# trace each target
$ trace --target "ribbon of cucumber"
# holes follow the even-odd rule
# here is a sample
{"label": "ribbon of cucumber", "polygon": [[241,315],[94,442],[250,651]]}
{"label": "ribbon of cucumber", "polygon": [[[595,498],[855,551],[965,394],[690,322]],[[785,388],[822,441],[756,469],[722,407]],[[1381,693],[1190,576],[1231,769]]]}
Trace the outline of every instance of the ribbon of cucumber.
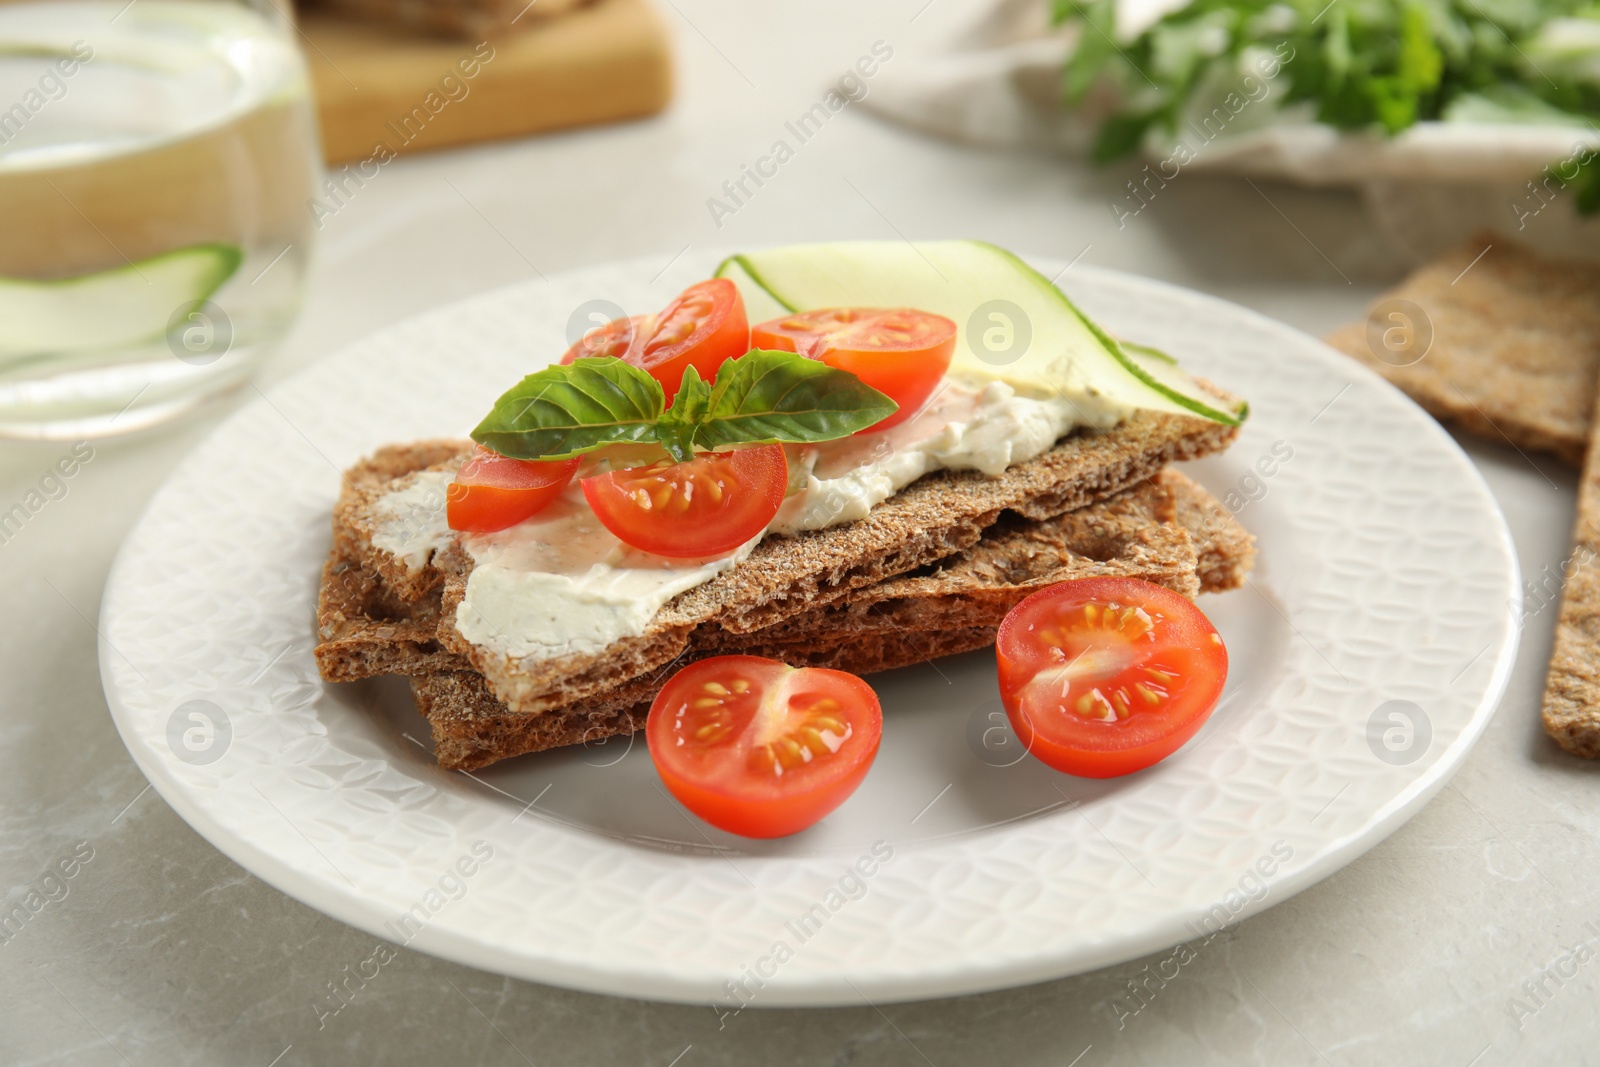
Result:
{"label": "ribbon of cucumber", "polygon": [[[716,271],[739,284],[752,322],[814,308],[832,306],[909,306],[953,318],[960,332],[954,370],[1047,389],[1063,386],[1066,371],[1080,385],[1136,407],[1197,416],[1228,425],[1240,425],[1248,409],[1227,410],[1167,355],[1146,346],[1125,344],[1111,337],[1046,278],[1010,252],[982,241],[954,241],[913,244],[905,242],[854,242],[793,246],[731,256]],[[993,366],[982,360],[966,337],[970,320],[986,308],[1003,305],[1026,314],[1034,348],[1015,366]]]}

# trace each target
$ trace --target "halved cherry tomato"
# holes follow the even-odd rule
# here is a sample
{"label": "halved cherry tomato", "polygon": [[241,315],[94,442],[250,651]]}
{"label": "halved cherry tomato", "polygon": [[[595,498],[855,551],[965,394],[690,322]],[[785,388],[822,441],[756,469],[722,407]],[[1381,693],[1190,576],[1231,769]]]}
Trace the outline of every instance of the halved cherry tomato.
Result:
{"label": "halved cherry tomato", "polygon": [[685,369],[692,364],[704,380],[711,381],[723,362],[749,351],[749,327],[742,298],[734,283],[726,279],[712,279],[690,286],[659,313],[616,320],[584,336],[561,358],[564,365],[584,356],[613,356],[645,369],[661,383],[669,401],[677,394]]}
{"label": "halved cherry tomato", "polygon": [[944,317],[911,309],[830,308],[809,311],[759,324],[752,329],[751,344],[756,348],[794,351],[855,375],[866,384],[888,395],[899,404],[899,410],[870,428],[875,431],[888,428],[909,418],[922,408],[949,367],[955,349],[956,323]]}
{"label": "halved cherry tomato", "polygon": [[728,451],[703,453],[686,462],[663,462],[648,466],[628,468],[586,478],[581,483],[586,498],[601,523],[622,541],[643,551],[676,558],[703,558],[727,554],[761,533],[775,516],[784,499],[788,481],[787,460],[782,446],[774,444]]}
{"label": "halved cherry tomato", "polygon": [[1205,615],[1181,594],[1139,579],[1106,577],[1063,582],[1029,596],[1008,614],[998,631],[996,650],[1002,699],[1016,733],[1028,751],[1053,768],[1081,777],[1102,778],[1126,774],[1155,764],[1183,745],[1207,720],[1226,682],[1228,658],[1222,639]]}
{"label": "halved cherry tomato", "polygon": [[524,520],[546,507],[565,490],[579,464],[579,459],[555,461],[530,461],[508,458],[478,445],[473,455],[459,470],[454,481],[446,489],[447,521],[450,528],[457,531],[487,533],[507,528]]}
{"label": "halved cherry tomato", "polygon": [[615,319],[603,326],[592,329],[586,333],[569,349],[560,362],[564,365],[570,364],[580,357],[606,357],[625,358],[642,336],[650,333],[653,328],[654,316],[646,315],[637,315],[632,317]]}
{"label": "halved cherry tomato", "polygon": [[762,657],[735,655],[704,659],[680,670],[659,693],[650,710],[646,731],[650,754],[667,789],[696,815],[720,829],[747,837],[770,838],[792,834],[813,825],[845,801],[865,777],[877,753],[882,733],[882,712],[875,692],[860,678],[843,672],[816,668],[796,668]]}

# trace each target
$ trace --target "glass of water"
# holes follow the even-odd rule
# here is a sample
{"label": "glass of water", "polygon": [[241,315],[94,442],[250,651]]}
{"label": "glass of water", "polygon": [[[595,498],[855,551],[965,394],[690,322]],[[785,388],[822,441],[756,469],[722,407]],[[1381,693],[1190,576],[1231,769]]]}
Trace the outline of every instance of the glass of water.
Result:
{"label": "glass of water", "polygon": [[315,226],[307,205],[320,178],[320,154],[306,68],[288,16],[267,0],[0,0],[0,437],[73,439],[132,431],[169,418],[246,379],[258,358],[288,329],[302,296]]}

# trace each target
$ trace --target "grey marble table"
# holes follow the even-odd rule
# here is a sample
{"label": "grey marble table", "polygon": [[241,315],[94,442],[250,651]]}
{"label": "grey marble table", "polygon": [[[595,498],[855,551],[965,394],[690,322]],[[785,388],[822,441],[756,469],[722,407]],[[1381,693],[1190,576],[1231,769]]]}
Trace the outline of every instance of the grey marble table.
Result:
{"label": "grey marble table", "polygon": [[[720,1027],[709,1008],[643,1003],[527,984],[406,951],[336,1016],[318,1013],[327,984],[371,954],[373,940],[271,889],[215,851],[150,791],[112,728],[97,675],[95,618],[103,583],[118,544],[168,470],[236,405],[257,395],[250,388],[178,425],[99,444],[67,490],[0,547],[0,889],[9,907],[64,861],[74,874],[0,950],[0,1062],[8,1064],[656,1064],[1140,1064],[1572,1063],[1599,1060],[1600,770],[1563,756],[1538,729],[1537,704],[1555,611],[1533,613],[1501,711],[1455,779],[1409,824],[1337,875],[1216,938],[1136,1015],[1111,1006],[1146,960],[1027,988],[929,1003],[744,1013]],[[678,102],[652,121],[416,158],[389,165],[328,222],[303,320],[260,375],[265,388],[350,340],[403,316],[508,282],[615,258],[655,254],[664,266],[688,247],[854,236],[975,236],[1029,251],[1123,269],[1216,293],[1318,334],[1352,317],[1402,269],[1354,195],[1186,175],[1121,227],[1111,208],[1133,166],[1094,172],[1047,154],[979,152],[922,138],[846,108],[731,215],[706,204],[874,43],[913,39],[925,18],[959,16],[959,0],[815,0],[807,4],[665,0],[680,55]],[[1491,444],[1465,442],[1508,515],[1525,574],[1536,577],[1566,557],[1575,473]],[[0,509],[20,500],[68,445],[0,445]]]}

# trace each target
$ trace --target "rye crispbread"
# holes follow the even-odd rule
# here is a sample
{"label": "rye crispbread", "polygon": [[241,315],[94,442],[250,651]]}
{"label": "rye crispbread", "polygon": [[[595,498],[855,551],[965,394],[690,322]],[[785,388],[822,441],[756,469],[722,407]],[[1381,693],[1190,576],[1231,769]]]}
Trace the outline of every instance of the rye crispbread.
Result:
{"label": "rye crispbread", "polygon": [[1583,468],[1574,533],[1542,705],[1544,728],[1567,752],[1600,759],[1600,574],[1596,573],[1600,541],[1600,435],[1591,435],[1600,361],[1600,266],[1544,259],[1524,249],[1484,235],[1423,268],[1373,305],[1378,313],[1390,299],[1409,300],[1424,310],[1433,330],[1431,350],[1412,366],[1395,367],[1378,358],[1368,330],[1380,332],[1388,323],[1381,321],[1348,325],[1328,338],[1329,343],[1377,369],[1436,417],[1522,449],[1549,452]]}
{"label": "rye crispbread", "polygon": [[[1482,236],[1428,264],[1374,302],[1366,321],[1345,326],[1327,338],[1328,343],[1377,370],[1433,415],[1469,431],[1528,450],[1551,452],[1575,465],[1583,463],[1600,364],[1600,265],[1545,259],[1494,236]],[[1425,333],[1418,329],[1409,345],[1406,332],[1425,323],[1432,329],[1426,354],[1405,366],[1424,346]],[[1419,322],[1410,310],[1391,302],[1407,301],[1421,309],[1426,319]],[[1383,343],[1386,335],[1393,339],[1397,354]]]}
{"label": "rye crispbread", "polygon": [[[414,701],[432,728],[436,758],[447,769],[474,770],[510,757],[576,744],[589,744],[644,728],[655,686],[627,686],[627,697],[581,702],[576,706],[529,714],[509,712],[477,672],[443,672],[409,678]],[[818,666],[866,675],[982,648],[993,644],[994,628],[979,628],[918,634],[871,634],[830,649],[780,646],[739,651],[781,659],[796,666]]]}
{"label": "rye crispbread", "polygon": [[[1167,469],[1156,478],[1104,502],[1044,521],[1009,516],[988,529],[978,543],[917,573],[899,576],[853,591],[844,600],[775,622],[793,644],[813,630],[831,637],[851,632],[991,625],[1026,594],[1047,584],[1090,575],[1128,575],[1163,584],[1187,596],[1237,587],[1254,559],[1253,539],[1213,497],[1178,472]],[[322,598],[324,640],[319,650],[327,680],[348,681],[384,674],[417,674],[472,669],[468,656],[447,649],[439,638],[445,613],[439,591],[407,603],[391,595],[379,575],[361,567],[358,559],[336,552],[324,567]],[[744,633],[707,629],[696,647],[729,650],[773,644],[772,626]]]}
{"label": "rye crispbread", "polygon": [[1573,536],[1573,551],[1567,563],[1553,647],[1542,704],[1542,717],[1546,732],[1568,752],[1588,759],[1600,758],[1600,433],[1592,437],[1580,485]]}
{"label": "rye crispbread", "polygon": [[[510,756],[568,744],[593,742],[641,727],[651,698],[667,674],[692,659],[732,652],[768,656],[799,666],[824,666],[863,674],[906,666],[992,645],[996,628],[1010,607],[1040,587],[1067,579],[1111,574],[1153,580],[1189,595],[1238,587],[1254,556],[1253,540],[1210,495],[1176,472],[1167,472],[1110,500],[1051,520],[1010,522],[991,528],[975,546],[946,560],[931,573],[896,579],[855,592],[844,604],[815,610],[748,634],[707,631],[706,638],[666,668],[570,706],[533,713],[511,713],[475,671],[428,669],[420,656],[405,664],[396,639],[393,663],[413,669],[412,690],[420,711],[429,719],[441,765],[471,770]],[[851,610],[859,599],[865,610]]]}
{"label": "rye crispbread", "polygon": [[[921,478],[856,522],[786,538],[767,538],[742,563],[668,602],[642,635],[620,639],[598,655],[572,655],[551,659],[516,659],[467,644],[451,626],[439,628],[440,650],[463,655],[506,704],[520,713],[563,707],[614,689],[620,679],[641,677],[664,667],[715,632],[746,633],[833,602],[855,590],[932,563],[974,544],[1007,510],[1035,519],[1049,518],[1108,497],[1153,476],[1170,461],[1196,458],[1227,446],[1237,429],[1188,417],[1138,412],[1111,431],[1074,433],[1043,454],[992,478],[973,472],[937,472]],[[418,567],[372,545],[373,532],[389,517],[374,511],[375,502],[416,475],[382,483],[370,471],[393,471],[402,462],[384,452],[348,479],[335,512],[335,543],[328,567],[375,577],[397,598],[410,602],[441,588],[441,611],[453,619],[471,569],[470,557],[454,542],[442,546]],[[320,606],[318,662],[326,679],[339,680],[360,676],[352,661],[367,653],[350,643],[339,596],[331,596]],[[433,466],[447,470],[467,453],[465,442],[447,459],[448,442],[409,446],[417,458],[435,458]]]}
{"label": "rye crispbread", "polygon": [[[1226,591],[1242,587],[1256,557],[1255,539],[1239,522],[1223,503],[1185,477],[1180,484],[1171,486],[1174,495],[1177,523],[1188,532],[1197,550],[1196,576],[1202,592]],[[1164,479],[1176,473],[1169,471],[1163,473]]]}
{"label": "rye crispbread", "polygon": [[790,617],[774,626],[742,634],[722,633],[713,647],[727,651],[787,645],[827,650],[865,634],[910,634],[987,628],[990,636],[1008,611],[1034,591],[1062,581],[1099,576],[1134,577],[1166,586],[1188,597],[1236,588],[1254,560],[1253,538],[1204,490],[1177,471],[1165,470],[1154,479],[1105,501],[1045,521],[1004,519],[992,526],[977,544],[918,573],[895,577],[853,592],[843,600]]}

